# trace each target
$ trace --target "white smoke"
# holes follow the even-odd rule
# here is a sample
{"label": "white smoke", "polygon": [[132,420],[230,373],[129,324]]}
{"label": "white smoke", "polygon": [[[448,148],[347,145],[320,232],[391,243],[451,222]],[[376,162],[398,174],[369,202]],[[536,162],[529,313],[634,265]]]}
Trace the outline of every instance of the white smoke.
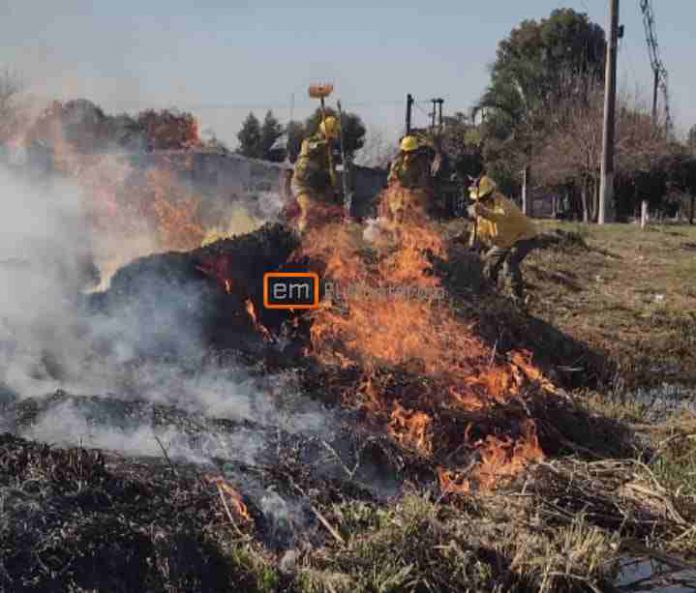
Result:
{"label": "white smoke", "polygon": [[231,433],[206,431],[193,437],[174,425],[158,425],[146,414],[115,422],[101,413],[69,401],[43,406],[30,425],[20,425],[10,418],[7,404],[0,425],[29,438],[62,445],[82,445],[110,449],[129,454],[161,456],[161,442],[171,455],[201,462],[216,457],[251,462],[266,445],[264,434],[274,431],[309,434],[329,433],[332,422],[326,411],[300,395],[290,374],[253,379],[241,366],[205,364],[207,349],[200,328],[191,323],[190,311],[200,306],[201,296],[197,288],[182,288],[168,299],[167,287],[155,291],[159,299],[145,319],[141,309],[131,308],[127,301],[117,310],[94,312],[85,308],[85,292],[91,285],[85,270],[100,236],[90,236],[90,228],[82,213],[83,190],[65,181],[36,181],[0,165],[0,187],[3,211],[0,221],[0,391],[17,405],[30,398],[42,398],[59,390],[127,404],[134,401],[166,406],[201,417],[251,423],[262,430],[240,428]]}

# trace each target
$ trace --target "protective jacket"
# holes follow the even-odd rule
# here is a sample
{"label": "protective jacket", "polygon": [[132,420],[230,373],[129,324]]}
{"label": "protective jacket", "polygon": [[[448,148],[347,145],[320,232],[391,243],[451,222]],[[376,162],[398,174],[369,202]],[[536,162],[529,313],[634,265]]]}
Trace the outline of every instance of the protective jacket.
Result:
{"label": "protective jacket", "polygon": [[298,190],[308,191],[317,196],[326,196],[331,195],[332,189],[329,154],[330,144],[323,136],[318,134],[303,140],[300,153],[294,167],[293,183]]}
{"label": "protective jacket", "polygon": [[538,232],[533,222],[521,212],[515,203],[496,191],[492,195],[491,199],[482,201],[477,204],[476,231],[478,238],[497,247],[508,248],[521,240],[535,238]]}
{"label": "protective jacket", "polygon": [[392,164],[388,178],[389,183],[397,181],[402,187],[408,189],[431,189],[432,185],[431,170],[431,161],[427,152],[423,151],[417,151],[415,152],[403,152],[399,154]]}

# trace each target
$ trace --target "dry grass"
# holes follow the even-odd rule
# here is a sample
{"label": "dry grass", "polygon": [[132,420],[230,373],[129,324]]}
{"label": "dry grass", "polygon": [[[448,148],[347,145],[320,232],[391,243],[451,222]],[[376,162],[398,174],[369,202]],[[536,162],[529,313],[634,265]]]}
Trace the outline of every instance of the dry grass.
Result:
{"label": "dry grass", "polygon": [[675,504],[670,495],[661,488],[648,467],[636,461],[584,461],[569,459],[539,465],[511,489],[488,496],[471,495],[447,501],[412,492],[388,508],[358,503],[346,503],[327,510],[327,515],[342,530],[346,546],[331,546],[303,558],[296,580],[302,592],[377,591],[441,592],[458,591],[610,591],[621,559],[628,555],[668,559],[673,552],[693,553],[695,541],[693,531],[694,508]]}
{"label": "dry grass", "polygon": [[610,355],[619,365],[619,379],[628,388],[666,383],[696,384],[696,227],[680,226],[652,227],[642,231],[635,225],[608,225],[604,227],[568,224],[546,223],[544,227],[576,232],[582,236],[588,248],[551,249],[539,250],[532,254],[526,263],[527,281],[531,286],[532,301],[530,312],[570,335]]}

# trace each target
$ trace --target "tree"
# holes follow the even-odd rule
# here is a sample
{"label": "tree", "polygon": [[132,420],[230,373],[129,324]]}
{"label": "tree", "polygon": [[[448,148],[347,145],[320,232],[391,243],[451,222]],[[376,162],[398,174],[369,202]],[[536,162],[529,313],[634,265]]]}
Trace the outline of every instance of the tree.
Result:
{"label": "tree", "polygon": [[688,133],[688,146],[692,152],[696,152],[696,124],[690,128],[690,129]]}
{"label": "tree", "polygon": [[[344,147],[347,159],[352,159],[356,151],[360,149],[364,145],[365,141],[366,128],[360,117],[353,113],[343,112],[341,123],[344,141]],[[321,110],[317,109],[305,122],[305,134],[310,135],[316,133],[322,117]],[[326,116],[331,115],[337,118],[337,113],[331,108],[326,108]]]}
{"label": "tree", "polygon": [[142,124],[128,114],[121,114],[114,116],[106,116],[103,125],[105,129],[105,137],[108,138],[110,143],[123,149],[136,151],[145,149],[147,145],[147,141]]}
{"label": "tree", "polygon": [[250,158],[261,158],[262,154],[261,143],[261,125],[257,117],[251,111],[244,121],[241,129],[237,136],[240,144],[238,152],[243,155]]}
{"label": "tree", "polygon": [[271,161],[275,160],[272,149],[276,142],[283,134],[283,127],[273,115],[272,111],[269,110],[266,114],[262,125],[260,129],[259,148],[260,146],[260,158]]}
{"label": "tree", "polygon": [[490,83],[476,109],[484,114],[484,155],[487,167],[495,171],[499,178],[516,178],[521,170],[528,165],[534,145],[549,129],[547,112],[566,97],[588,98],[597,85],[601,84],[605,49],[605,36],[601,27],[591,22],[586,15],[570,9],[557,9],[547,18],[539,21],[525,20],[499,43],[495,62],[492,67]]}
{"label": "tree", "polygon": [[441,148],[447,156],[460,179],[466,179],[466,176],[478,176],[483,168],[481,149],[481,136],[479,128],[464,113],[458,112],[453,116],[445,117],[441,140]]}
{"label": "tree", "polygon": [[17,75],[6,69],[0,73],[0,142],[7,141],[15,132],[19,122],[19,108],[16,103],[16,99],[22,89],[22,85]]}
{"label": "tree", "polygon": [[[548,119],[553,125],[553,129],[537,147],[532,161],[537,180],[548,187],[563,186],[577,189],[580,195],[579,206],[584,221],[594,220],[597,215],[601,150],[602,144],[603,91],[597,88],[587,99],[580,97],[568,97],[547,114]],[[630,215],[641,199],[649,199],[654,207],[660,207],[660,201],[666,190],[667,175],[676,153],[663,134],[656,134],[649,114],[641,110],[623,98],[617,108],[615,156],[617,195],[617,209],[624,215]]]}
{"label": "tree", "polygon": [[113,116],[105,114],[99,106],[88,100],[77,99],[63,103],[55,101],[48,106],[33,123],[27,134],[27,139],[55,149],[66,147],[79,153],[90,153],[115,149],[136,150],[176,150],[200,147],[197,122],[191,113],[180,113],[168,110],[160,111],[148,110],[142,112],[135,117],[125,114]]}
{"label": "tree", "polygon": [[138,116],[136,121],[143,131],[146,141],[148,150],[174,150],[187,149],[200,146],[201,142],[198,133],[198,125],[194,116],[189,113],[180,113],[175,111],[163,110],[158,112],[151,109],[141,112]]}
{"label": "tree", "polygon": [[89,153],[101,150],[108,144],[108,139],[107,119],[103,111],[97,105],[86,99],[77,99],[63,103],[56,101],[52,102],[39,116],[33,123],[27,134],[27,139],[32,142],[37,142],[53,149],[58,149],[65,144],[75,151],[82,153]]}

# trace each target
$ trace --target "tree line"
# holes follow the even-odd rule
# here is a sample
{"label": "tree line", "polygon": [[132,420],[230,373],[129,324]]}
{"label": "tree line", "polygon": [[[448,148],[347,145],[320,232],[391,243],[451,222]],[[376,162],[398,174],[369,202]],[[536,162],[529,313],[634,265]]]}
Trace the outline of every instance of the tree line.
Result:
{"label": "tree line", "polygon": [[[499,180],[507,190],[518,195],[525,181],[538,192],[551,192],[564,197],[573,216],[586,221],[596,220],[598,212],[604,85],[603,77],[607,38],[601,26],[590,21],[585,14],[564,7],[553,11],[548,18],[524,21],[499,43],[488,86],[472,113],[478,124],[467,123],[478,131],[482,165]],[[616,111],[615,206],[618,219],[630,217],[638,210],[641,201],[648,200],[651,209],[670,214],[677,208],[673,198],[679,194],[696,194],[696,126],[692,128],[687,142],[681,142],[666,130],[663,121],[653,119],[637,98],[624,95],[619,98]]]}
{"label": "tree line", "polygon": [[[279,162],[283,162],[286,158],[291,162],[295,161],[300,151],[302,140],[306,137],[316,133],[322,116],[321,110],[317,109],[303,122],[294,120],[283,126],[269,109],[266,114],[262,123],[254,113],[250,112],[243,122],[237,137],[239,142],[237,152],[247,157]],[[341,119],[346,157],[351,160],[357,151],[361,149],[365,142],[366,128],[359,115],[349,112],[344,112]],[[326,114],[338,117],[337,113],[331,108],[326,108]]]}

